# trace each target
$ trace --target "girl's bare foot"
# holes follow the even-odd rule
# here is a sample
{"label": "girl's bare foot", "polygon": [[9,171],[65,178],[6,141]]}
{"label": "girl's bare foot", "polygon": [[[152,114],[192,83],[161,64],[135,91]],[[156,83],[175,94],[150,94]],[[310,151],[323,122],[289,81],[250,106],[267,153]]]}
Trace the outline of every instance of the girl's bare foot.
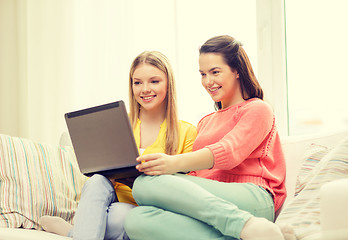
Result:
{"label": "girl's bare foot", "polygon": [[57,234],[63,236],[67,236],[70,231],[72,230],[73,226],[69,223],[67,222],[63,219],[59,217],[55,216],[43,216],[39,219],[39,223],[45,231]]}

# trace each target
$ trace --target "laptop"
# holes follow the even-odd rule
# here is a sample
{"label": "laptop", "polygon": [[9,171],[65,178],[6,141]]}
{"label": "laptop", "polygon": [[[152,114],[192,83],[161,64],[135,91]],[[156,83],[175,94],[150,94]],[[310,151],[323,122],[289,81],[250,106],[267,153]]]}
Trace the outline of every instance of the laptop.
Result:
{"label": "laptop", "polygon": [[94,174],[99,174],[116,179],[135,177],[141,174],[135,167],[137,164],[136,159],[139,155],[138,149],[134,137],[133,132],[124,103],[121,99],[121,101],[114,102],[98,106],[67,113],[65,115],[65,119],[80,170],[85,176],[91,176]]}

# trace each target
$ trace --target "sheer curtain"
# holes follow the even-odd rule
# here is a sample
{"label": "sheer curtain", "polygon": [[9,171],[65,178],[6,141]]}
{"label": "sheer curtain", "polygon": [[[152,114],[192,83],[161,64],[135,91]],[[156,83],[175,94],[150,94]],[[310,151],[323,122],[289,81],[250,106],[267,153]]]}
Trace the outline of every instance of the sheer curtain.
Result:
{"label": "sheer curtain", "polygon": [[[2,55],[0,64],[3,68],[1,72],[1,133],[34,139],[48,143],[56,143],[63,125],[62,113],[70,100],[73,92],[68,87],[73,80],[74,71],[73,42],[73,23],[74,9],[67,0],[57,1],[34,0],[36,1],[2,0],[0,10],[9,14],[1,24],[1,38],[6,35],[7,42],[2,42],[0,47],[9,50]],[[8,23],[12,24],[7,28],[5,27]]]}
{"label": "sheer curtain", "polygon": [[18,60],[18,50],[17,46],[21,46],[17,42],[17,9],[14,1],[0,1],[0,133],[17,134],[19,131],[18,127],[20,120],[20,112],[18,108],[20,95],[17,90],[19,85],[18,82],[19,73]]}
{"label": "sheer curtain", "polygon": [[123,21],[128,18],[124,7],[119,4],[115,8],[115,1],[76,1],[64,0],[56,1],[36,0],[32,1],[18,0],[2,0],[0,4],[1,14],[1,70],[0,74],[1,80],[1,123],[1,133],[29,138],[46,143],[56,144],[62,132],[66,130],[63,116],[65,112],[89,106],[127,97],[127,76],[121,69],[129,66],[129,60],[123,56],[129,54],[129,49],[127,45],[126,30],[121,28]]}

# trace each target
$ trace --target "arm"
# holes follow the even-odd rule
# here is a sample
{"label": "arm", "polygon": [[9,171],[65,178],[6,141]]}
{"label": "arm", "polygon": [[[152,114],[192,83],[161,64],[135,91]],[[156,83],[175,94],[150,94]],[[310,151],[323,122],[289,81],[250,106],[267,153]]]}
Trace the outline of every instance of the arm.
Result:
{"label": "arm", "polygon": [[[273,122],[274,118],[271,109],[263,103],[256,104],[250,104],[239,119],[237,124],[220,140],[210,145],[206,145],[207,141],[203,139],[203,142],[197,139],[196,143],[197,151],[174,156],[170,156],[163,154],[153,154],[138,158],[138,162],[147,161],[138,165],[137,169],[140,171],[150,175],[171,174],[177,172],[183,172],[214,168],[223,169],[231,169],[237,166],[247,158],[261,143],[272,129]],[[218,125],[222,124],[218,121]],[[252,156],[255,157],[262,157],[260,156]],[[210,134],[208,129],[208,136]],[[215,132],[210,133],[214,135]],[[220,121],[221,119],[216,120]],[[200,125],[199,123],[198,130]]]}
{"label": "arm", "polygon": [[229,170],[239,166],[246,158],[260,158],[267,154],[267,144],[262,144],[270,134],[273,127],[274,117],[272,110],[269,106],[261,102],[255,102],[249,104],[243,108],[240,113],[236,125],[218,141],[209,145],[203,146],[208,148],[212,151],[215,160],[213,168]]}
{"label": "arm", "polygon": [[168,155],[159,153],[157,154],[150,154],[138,157],[137,161],[141,163],[136,167],[139,171],[144,173],[148,175],[153,175],[172,174],[178,172],[184,172],[198,170],[207,169],[211,168],[214,164],[214,157],[212,152],[208,148],[204,148],[193,152],[185,153],[177,155]]}

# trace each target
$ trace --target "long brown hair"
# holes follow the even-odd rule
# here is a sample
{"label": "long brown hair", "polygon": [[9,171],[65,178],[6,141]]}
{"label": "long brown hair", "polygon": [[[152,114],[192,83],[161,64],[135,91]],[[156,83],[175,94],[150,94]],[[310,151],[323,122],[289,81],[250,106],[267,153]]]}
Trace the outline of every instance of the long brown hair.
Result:
{"label": "long brown hair", "polygon": [[165,100],[165,117],[167,124],[166,134],[165,153],[171,155],[173,155],[177,153],[179,137],[178,120],[177,112],[176,95],[175,81],[173,71],[168,59],[161,53],[157,51],[145,51],[136,57],[133,62],[130,69],[129,78],[130,121],[134,129],[138,121],[140,109],[140,104],[136,100],[133,93],[133,76],[134,72],[138,65],[144,63],[149,64],[157,68],[166,74],[168,84],[167,85],[167,92]]}
{"label": "long brown hair", "polygon": [[[242,96],[245,101],[251,98],[259,98],[263,100],[263,91],[255,75],[252,67],[248,57],[240,42],[230,36],[224,35],[214,37],[208,40],[200,47],[199,52],[200,54],[205,53],[216,53],[221,54],[225,61],[229,66],[231,70],[235,70],[238,72],[241,89]],[[221,102],[217,102],[214,106],[218,109],[222,108]]]}

